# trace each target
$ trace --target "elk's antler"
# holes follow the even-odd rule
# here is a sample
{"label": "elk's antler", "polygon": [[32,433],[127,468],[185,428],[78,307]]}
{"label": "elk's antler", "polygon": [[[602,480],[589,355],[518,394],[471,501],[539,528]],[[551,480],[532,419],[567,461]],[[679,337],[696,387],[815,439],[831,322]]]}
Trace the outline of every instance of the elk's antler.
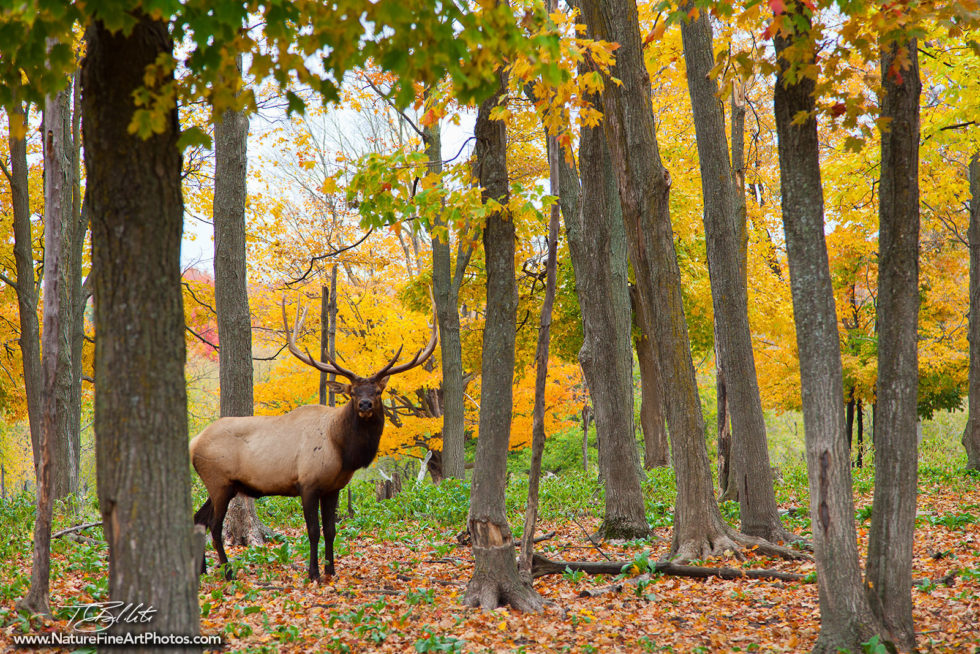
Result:
{"label": "elk's antler", "polygon": [[290,352],[302,362],[324,373],[340,375],[353,382],[361,378],[357,375],[336,363],[333,359],[327,356],[329,364],[315,359],[311,356],[308,349],[305,353],[301,351],[296,343],[295,336],[301,329],[306,316],[306,308],[297,307],[297,316],[295,330],[290,329],[285,303],[285,297],[281,302],[284,325],[287,337],[287,345]]}
{"label": "elk's antler", "polygon": [[437,343],[438,329],[437,327],[438,323],[434,298],[430,286],[429,293],[433,308],[433,314],[432,331],[430,339],[426,346],[417,353],[410,361],[396,366],[394,365],[401,353],[403,345],[394,356],[383,368],[369,377],[371,380],[378,380],[387,375],[388,376],[404,372],[423,363],[430,357],[434,350]]}

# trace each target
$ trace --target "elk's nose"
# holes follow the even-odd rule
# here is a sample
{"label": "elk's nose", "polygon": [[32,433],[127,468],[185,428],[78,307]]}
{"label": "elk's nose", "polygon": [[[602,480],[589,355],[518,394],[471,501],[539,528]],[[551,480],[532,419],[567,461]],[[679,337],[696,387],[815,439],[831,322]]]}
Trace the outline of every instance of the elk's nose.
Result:
{"label": "elk's nose", "polygon": [[365,413],[371,411],[373,407],[373,402],[368,399],[360,399],[358,405],[358,410]]}

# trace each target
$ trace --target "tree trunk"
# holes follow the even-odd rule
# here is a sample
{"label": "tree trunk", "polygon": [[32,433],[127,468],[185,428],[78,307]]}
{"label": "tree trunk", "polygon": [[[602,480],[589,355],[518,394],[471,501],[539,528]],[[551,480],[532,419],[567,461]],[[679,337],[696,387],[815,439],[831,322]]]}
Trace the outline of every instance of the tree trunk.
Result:
{"label": "tree trunk", "polygon": [[37,313],[38,301],[34,270],[33,240],[29,200],[28,170],[26,143],[25,139],[14,137],[19,123],[26,127],[27,110],[17,107],[8,111],[11,187],[14,240],[14,250],[20,329],[19,343],[21,348],[27,406],[35,473],[40,475],[41,443],[40,434],[42,393],[40,351],[40,331]]}
{"label": "tree trunk", "polygon": [[697,19],[682,21],[681,29],[698,149],[704,199],[704,223],[717,337],[735,437],[732,444],[734,480],[740,505],[741,532],[775,542],[797,540],[796,536],[785,529],[780,521],[769,459],[765,423],[758,386],[748,315],[748,303],[743,250],[744,219],[738,215],[736,198],[726,141],[723,107],[717,98],[718,87],[710,72],[714,64],[711,26],[708,13],[701,13]]}
{"label": "tree trunk", "polygon": [[[483,385],[478,438],[472,485],[468,527],[472,540],[474,571],[465,592],[464,604],[489,610],[508,604],[519,610],[539,611],[543,603],[541,597],[519,577],[514,554],[514,545],[505,510],[506,465],[512,412],[512,385],[514,373],[517,293],[514,258],[516,241],[513,219],[502,208],[489,213],[483,235],[487,275],[487,299],[482,362]],[[506,78],[502,73],[498,90],[479,107],[475,128],[477,165],[484,201],[492,199],[506,207],[509,197],[507,171],[505,122],[490,120],[489,113],[498,104],[506,89]]]}
{"label": "tree trunk", "polygon": [[729,405],[728,398],[728,387],[722,362],[716,318],[714,334],[715,338],[716,384],[717,460],[718,485],[720,493],[719,501],[738,500],[738,484],[734,482],[738,474],[732,474],[733,453],[732,442],[733,437],[728,414]]}
{"label": "tree trunk", "polygon": [[[441,472],[444,477],[461,479],[465,477],[465,460],[464,387],[458,304],[458,293],[463,271],[469,259],[469,250],[460,245],[456,273],[453,273],[450,249],[449,224],[440,216],[433,220],[431,237],[433,291],[439,324],[443,414]],[[429,171],[438,174],[442,173],[441,130],[437,121],[424,128],[424,139]]]}
{"label": "tree trunk", "polygon": [[[253,381],[251,319],[247,288],[245,228],[245,207],[247,199],[247,143],[249,124],[248,118],[243,112],[226,111],[214,128],[215,170],[213,205],[214,239],[215,298],[219,343],[220,416],[251,416],[253,412]],[[236,546],[264,545],[266,530],[257,516],[254,499],[239,494],[229,504],[224,530],[226,543]]]}
{"label": "tree trunk", "polygon": [[[836,652],[841,648],[857,652],[878,630],[863,589],[857,549],[849,458],[844,431],[844,408],[839,336],[824,231],[823,208],[813,79],[787,73],[793,64],[782,55],[789,49],[803,60],[797,66],[806,64],[815,57],[812,41],[803,52],[796,43],[809,37],[791,34],[774,38],[779,67],[774,95],[774,108],[778,137],[783,220],[787,247],[800,362],[811,515],[819,593],[821,628],[814,652]],[[800,111],[809,117],[804,122],[793,124]]]}
{"label": "tree trunk", "polygon": [[628,249],[638,287],[641,321],[646,332],[654,336],[665,387],[669,389],[667,408],[677,488],[673,541],[669,557],[685,560],[701,559],[737,548],[715,502],[705,442],[704,426],[682,302],[679,270],[673,240],[668,201],[670,178],[660,159],[649,95],[650,81],[643,59],[636,4],[631,0],[583,0],[582,11],[593,37],[620,44],[611,74],[622,83],[606,82],[601,96],[605,130],[618,185],[627,236]]}
{"label": "tree trunk", "polygon": [[917,492],[918,441],[917,436],[919,269],[918,261],[919,229],[918,157],[920,84],[916,39],[882,44],[881,69],[883,93],[881,117],[891,119],[881,138],[881,175],[879,189],[879,271],[877,313],[878,338],[878,367],[875,472],[875,484],[867,564],[867,586],[871,608],[884,627],[885,634],[901,650],[912,650],[915,646],[911,591],[913,547]]}
{"label": "tree trunk", "polygon": [[863,468],[863,460],[864,440],[863,436],[864,432],[864,421],[863,404],[861,400],[858,399],[856,408],[857,418],[857,447],[856,468]]}
{"label": "tree trunk", "polygon": [[[532,451],[529,474],[529,486],[519,569],[526,583],[530,584],[534,534],[537,520],[540,474],[546,435],[544,426],[545,414],[545,392],[547,379],[550,339],[550,328],[556,291],[557,269],[557,248],[559,232],[560,210],[557,203],[551,206],[547,244],[548,250],[546,265],[546,288],[541,313],[535,361],[536,370],[532,433]],[[558,157],[563,157],[556,137],[548,134],[547,141],[551,193],[556,196],[560,195]]]}
{"label": "tree trunk", "polygon": [[644,331],[639,322],[638,298],[635,285],[630,285],[629,290],[634,338],[634,342],[640,375],[641,393],[640,419],[644,443],[644,468],[648,470],[658,467],[668,466],[670,462],[668,438],[665,422],[664,396],[659,365],[651,338]]}
{"label": "tree trunk", "polygon": [[[152,623],[119,625],[109,631],[136,633],[148,630],[166,634],[194,635],[200,631],[192,533],[186,397],[184,325],[179,258],[183,216],[178,118],[176,108],[167,113],[162,132],[144,140],[126,130],[135,111],[133,93],[144,85],[144,68],[174,51],[167,24],[137,12],[130,34],[110,33],[100,20],[89,25],[86,34],[87,51],[82,70],[85,158],[92,230],[96,339],[95,370],[96,382],[95,415],[98,491],[103,527],[109,548],[109,598],[118,602],[149,605],[156,609]],[[137,646],[122,651],[149,651]]]}
{"label": "tree trunk", "polygon": [[969,301],[968,338],[970,346],[968,396],[968,420],[962,441],[967,453],[967,469],[980,470],[980,153],[974,153],[969,163],[970,212],[968,238],[970,256],[969,289],[970,297]]}
{"label": "tree trunk", "polygon": [[49,614],[50,547],[53,501],[71,492],[70,455],[67,449],[71,361],[67,333],[71,322],[67,296],[71,281],[67,279],[63,248],[71,229],[71,169],[70,146],[65,143],[71,135],[67,111],[69,91],[63,91],[54,96],[48,96],[45,101],[43,131],[45,211],[44,215],[45,253],[43,279],[44,307],[41,369],[42,377],[41,460],[37,473],[37,510],[34,530],[31,587],[19,606],[34,613]]}

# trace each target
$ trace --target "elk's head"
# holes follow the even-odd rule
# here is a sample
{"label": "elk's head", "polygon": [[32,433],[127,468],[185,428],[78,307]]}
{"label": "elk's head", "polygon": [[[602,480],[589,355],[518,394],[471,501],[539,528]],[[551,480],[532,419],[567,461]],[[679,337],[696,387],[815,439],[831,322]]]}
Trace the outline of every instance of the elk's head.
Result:
{"label": "elk's head", "polygon": [[289,351],[298,359],[324,373],[331,374],[346,378],[349,384],[334,380],[327,382],[332,390],[348,395],[359,417],[363,419],[383,417],[382,394],[391,376],[408,370],[421,364],[431,356],[437,343],[437,331],[435,315],[433,318],[432,331],[429,343],[410,360],[395,366],[404,346],[399,348],[390,361],[378,371],[367,377],[360,376],[338,364],[335,360],[325,353],[326,362],[314,359],[308,351],[302,352],[296,344],[295,334],[301,330],[306,314],[306,308],[298,309],[295,329],[290,329],[284,298],[282,304],[283,317]]}

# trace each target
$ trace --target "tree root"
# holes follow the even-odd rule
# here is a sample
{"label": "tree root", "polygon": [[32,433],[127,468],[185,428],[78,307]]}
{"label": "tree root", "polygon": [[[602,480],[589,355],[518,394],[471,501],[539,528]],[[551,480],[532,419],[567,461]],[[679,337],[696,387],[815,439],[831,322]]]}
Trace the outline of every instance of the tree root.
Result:
{"label": "tree root", "polygon": [[730,529],[729,536],[740,545],[746,548],[753,549],[758,552],[765,555],[778,557],[788,560],[794,560],[809,561],[813,558],[808,554],[798,550],[776,544],[764,539],[744,534]]}

